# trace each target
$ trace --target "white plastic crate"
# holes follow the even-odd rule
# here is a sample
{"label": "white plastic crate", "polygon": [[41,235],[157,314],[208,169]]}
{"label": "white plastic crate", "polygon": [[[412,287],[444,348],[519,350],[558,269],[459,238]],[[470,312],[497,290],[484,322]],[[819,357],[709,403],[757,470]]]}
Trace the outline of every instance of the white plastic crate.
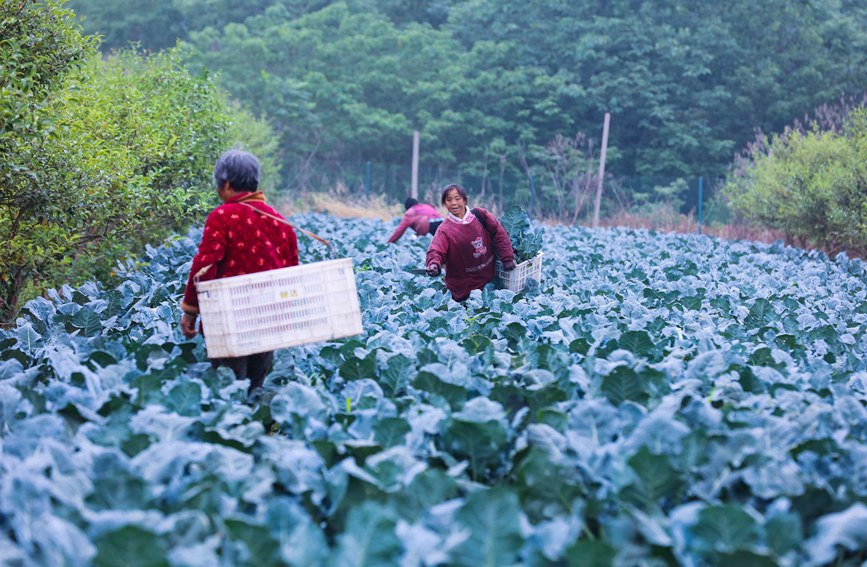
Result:
{"label": "white plastic crate", "polygon": [[507,289],[516,292],[523,290],[528,279],[533,279],[540,283],[541,279],[542,254],[541,251],[538,255],[517,265],[515,269],[511,271],[505,271],[502,264],[498,259],[496,262],[496,286],[500,289]]}
{"label": "white plastic crate", "polygon": [[201,282],[196,285],[206,347],[209,358],[236,357],[304,344],[335,339],[359,334],[363,331],[362,326],[359,301],[351,259],[345,258]]}

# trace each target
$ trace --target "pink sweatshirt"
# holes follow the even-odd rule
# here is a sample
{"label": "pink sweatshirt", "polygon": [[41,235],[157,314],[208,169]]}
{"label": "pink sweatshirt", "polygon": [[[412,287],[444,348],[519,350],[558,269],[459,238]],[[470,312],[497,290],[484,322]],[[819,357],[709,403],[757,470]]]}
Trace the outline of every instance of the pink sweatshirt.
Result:
{"label": "pink sweatshirt", "polygon": [[475,289],[481,289],[495,277],[495,254],[502,261],[514,260],[514,252],[508,235],[495,216],[483,209],[475,209],[483,216],[488,228],[487,232],[471,212],[472,221],[464,225],[447,217],[433,237],[426,256],[426,265],[435,264],[446,267],[445,284],[455,301],[462,301],[468,298],[471,291]]}
{"label": "pink sweatshirt", "polygon": [[411,207],[406,212],[397,228],[387,242],[394,243],[403,235],[407,228],[412,228],[420,237],[429,233],[429,220],[442,217],[439,213],[432,205],[420,203]]}

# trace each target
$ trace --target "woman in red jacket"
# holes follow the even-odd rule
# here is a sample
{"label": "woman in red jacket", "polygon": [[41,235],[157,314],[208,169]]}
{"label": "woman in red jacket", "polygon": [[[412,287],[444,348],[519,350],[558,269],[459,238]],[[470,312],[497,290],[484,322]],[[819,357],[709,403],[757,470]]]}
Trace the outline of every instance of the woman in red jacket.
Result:
{"label": "woman in red jacket", "polygon": [[[184,312],[181,319],[181,328],[184,335],[191,339],[197,332],[198,300],[195,285],[195,278],[203,281],[299,265],[297,237],[292,227],[273,218],[283,218],[280,214],[266,203],[264,193],[258,190],[260,171],[259,160],[252,154],[239,150],[230,150],[221,155],[213,168],[217,194],[222,203],[210,213],[205,223],[202,240],[193,260],[181,307]],[[265,377],[273,365],[273,351],[234,358],[210,359],[214,367],[222,365],[230,367],[238,379],[250,379],[248,394],[262,386]]]}
{"label": "woman in red jacket", "polygon": [[426,256],[427,273],[432,276],[438,276],[444,265],[446,271],[445,284],[455,301],[466,301],[472,290],[481,289],[495,277],[495,253],[507,271],[515,269],[514,252],[508,235],[495,216],[480,208],[469,210],[467,194],[459,184],[449,184],[442,191],[441,202],[448,211],[448,215],[433,237]]}

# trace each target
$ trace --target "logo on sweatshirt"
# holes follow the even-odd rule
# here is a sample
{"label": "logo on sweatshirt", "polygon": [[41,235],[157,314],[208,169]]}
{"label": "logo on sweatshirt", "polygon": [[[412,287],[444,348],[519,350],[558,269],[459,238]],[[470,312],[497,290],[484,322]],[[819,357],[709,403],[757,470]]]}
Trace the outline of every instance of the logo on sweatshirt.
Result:
{"label": "logo on sweatshirt", "polygon": [[475,250],[473,254],[473,258],[478,258],[486,254],[487,250],[483,243],[482,237],[480,236],[473,240],[472,244]]}

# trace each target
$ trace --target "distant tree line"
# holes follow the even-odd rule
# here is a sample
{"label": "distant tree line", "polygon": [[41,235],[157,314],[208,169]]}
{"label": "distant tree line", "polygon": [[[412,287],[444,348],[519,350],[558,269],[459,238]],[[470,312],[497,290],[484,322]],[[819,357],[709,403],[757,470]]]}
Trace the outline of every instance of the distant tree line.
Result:
{"label": "distant tree line", "polygon": [[[421,130],[424,163],[490,173],[495,180],[501,167],[524,174],[528,167],[544,173],[560,141],[582,135],[597,144],[605,111],[613,114],[609,156],[610,169],[624,175],[687,177],[723,175],[757,128],[773,133],[821,104],[864,91],[867,74],[867,4],[853,0],[694,2],[690,0],[594,0],[578,2],[543,0],[347,0],[339,2],[286,0],[146,0],[129,5],[97,0],[73,0],[68,4],[84,17],[85,30],[104,34],[103,50],[125,46],[132,40],[153,51],[174,45],[178,37],[195,48],[191,63],[221,72],[223,85],[254,114],[269,121],[280,137],[281,160],[290,183],[304,186],[312,161],[402,163],[408,161],[410,131]],[[579,148],[584,158],[595,149],[592,143]]]}
{"label": "distant tree line", "polygon": [[598,149],[600,125],[605,111],[614,115],[607,168],[622,180],[639,179],[632,190],[647,192],[647,179],[656,179],[648,195],[632,195],[637,203],[662,193],[677,206],[676,194],[686,183],[675,178],[727,179],[723,193],[738,217],[785,231],[795,242],[834,250],[867,251],[867,183],[865,179],[863,99],[867,76],[867,4],[854,0],[693,2],[689,0],[346,0],[338,3],[321,0],[145,0],[129,6],[98,0],[72,0],[70,5],[86,18],[85,29],[103,34],[102,49],[109,51],[134,42],[156,51],[185,41],[194,67],[219,70],[224,87],[256,116],[270,124],[278,137],[276,151],[288,186],[315,187],[350,163],[407,164],[410,132],[416,128],[422,132],[422,162],[428,171],[469,171],[482,194],[526,197],[527,184],[514,181],[534,177],[541,201],[567,221],[587,213]]}

